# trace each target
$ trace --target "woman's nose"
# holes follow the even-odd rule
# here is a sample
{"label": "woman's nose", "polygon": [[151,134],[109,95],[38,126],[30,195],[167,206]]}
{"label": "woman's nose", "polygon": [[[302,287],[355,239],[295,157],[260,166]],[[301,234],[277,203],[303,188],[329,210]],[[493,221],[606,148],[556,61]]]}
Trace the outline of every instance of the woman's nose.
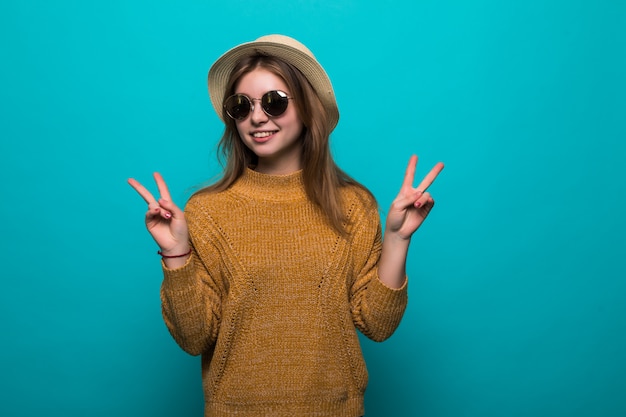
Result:
{"label": "woman's nose", "polygon": [[255,124],[261,124],[267,122],[269,118],[267,114],[263,111],[260,101],[255,103],[254,102],[251,117],[251,121]]}

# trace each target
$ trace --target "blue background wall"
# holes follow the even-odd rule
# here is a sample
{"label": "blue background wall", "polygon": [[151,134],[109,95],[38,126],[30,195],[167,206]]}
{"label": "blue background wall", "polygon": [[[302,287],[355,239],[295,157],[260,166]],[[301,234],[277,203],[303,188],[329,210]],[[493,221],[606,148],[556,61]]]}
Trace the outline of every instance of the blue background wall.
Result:
{"label": "blue background wall", "polygon": [[626,124],[626,4],[622,1],[457,1],[452,0],[326,1],[50,1],[3,1],[0,13],[0,153],[1,283],[0,415],[7,416],[201,416],[202,404],[198,358],[188,356],[174,344],[161,320],[158,293],[161,275],[156,248],[143,226],[144,203],[125,182],[130,175],[151,184],[151,171],[162,171],[181,206],[195,186],[219,172],[213,150],[222,130],[207,97],[205,84],[207,68],[225,49],[268,33],[284,33],[302,40],[314,51],[333,79],[343,118],[332,139],[337,160],[349,172],[371,188],[385,210],[399,188],[410,153],[421,155],[420,175],[441,159],[448,166],[432,188],[438,207],[414,239],[410,254],[410,307],[397,333],[382,345],[363,340],[371,377],[365,405],[369,416],[626,416],[625,188]]}

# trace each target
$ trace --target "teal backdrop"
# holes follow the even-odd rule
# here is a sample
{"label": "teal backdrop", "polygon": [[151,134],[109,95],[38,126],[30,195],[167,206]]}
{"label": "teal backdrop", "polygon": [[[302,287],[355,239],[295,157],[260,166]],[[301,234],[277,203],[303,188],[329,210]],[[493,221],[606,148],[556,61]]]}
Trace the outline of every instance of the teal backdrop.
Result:
{"label": "teal backdrop", "polygon": [[420,176],[441,159],[447,166],[432,188],[438,206],[414,237],[408,262],[410,304],[398,331],[382,345],[362,339],[371,380],[366,395],[366,416],[483,417],[516,416],[623,417],[626,413],[626,223],[623,211],[626,200],[626,2],[617,0],[436,1],[430,0],[149,1],[5,0],[0,7],[0,146],[1,288],[0,415],[9,417],[54,416],[201,416],[203,404],[198,357],[187,356],[171,339],[161,319],[159,296],[161,273],[156,247],[142,224],[146,205],[125,182],[131,176],[152,186],[151,173],[158,170],[165,176],[177,202],[182,206],[194,188],[219,173],[214,147],[223,129],[206,96],[206,72],[213,61],[229,47],[273,32],[298,38],[312,49],[334,81],[342,121],[331,138],[339,165],[375,192],[383,215],[399,189],[410,154],[420,155]]}

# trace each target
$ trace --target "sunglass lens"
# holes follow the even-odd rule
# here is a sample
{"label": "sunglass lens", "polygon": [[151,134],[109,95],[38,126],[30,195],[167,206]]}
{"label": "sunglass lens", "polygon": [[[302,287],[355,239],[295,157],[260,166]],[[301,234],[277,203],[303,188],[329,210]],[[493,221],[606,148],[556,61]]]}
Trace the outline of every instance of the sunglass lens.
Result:
{"label": "sunglass lens", "polygon": [[250,112],[251,106],[249,99],[245,96],[240,94],[236,94],[228,98],[225,102],[224,106],[228,115],[234,119],[238,120],[242,120],[246,118]]}
{"label": "sunglass lens", "polygon": [[288,105],[289,99],[286,93],[279,91],[270,91],[264,95],[261,101],[262,106],[264,110],[268,115],[273,116],[278,116],[282,114],[286,111]]}

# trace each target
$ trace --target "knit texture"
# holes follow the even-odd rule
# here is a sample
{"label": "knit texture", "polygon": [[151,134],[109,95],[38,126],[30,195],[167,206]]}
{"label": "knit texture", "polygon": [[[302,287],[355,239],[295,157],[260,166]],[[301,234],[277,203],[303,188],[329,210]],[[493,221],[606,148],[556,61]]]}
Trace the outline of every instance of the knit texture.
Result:
{"label": "knit texture", "polygon": [[200,192],[192,197],[185,208],[193,252],[187,263],[181,268],[170,270],[165,267],[161,295],[164,320],[176,342],[188,353],[202,356],[202,373],[205,402],[205,416],[356,417],[364,414],[363,398],[367,382],[367,372],[359,344],[356,328],[372,340],[381,341],[389,337],[399,325],[407,303],[407,287],[389,289],[377,277],[377,266],[381,249],[381,227],[376,205],[364,191],[354,187],[343,188],[342,196],[348,219],[348,236],[342,237],[331,228],[319,210],[306,196],[301,172],[282,176],[266,175],[247,169],[243,176],[227,190],[219,193]]}

